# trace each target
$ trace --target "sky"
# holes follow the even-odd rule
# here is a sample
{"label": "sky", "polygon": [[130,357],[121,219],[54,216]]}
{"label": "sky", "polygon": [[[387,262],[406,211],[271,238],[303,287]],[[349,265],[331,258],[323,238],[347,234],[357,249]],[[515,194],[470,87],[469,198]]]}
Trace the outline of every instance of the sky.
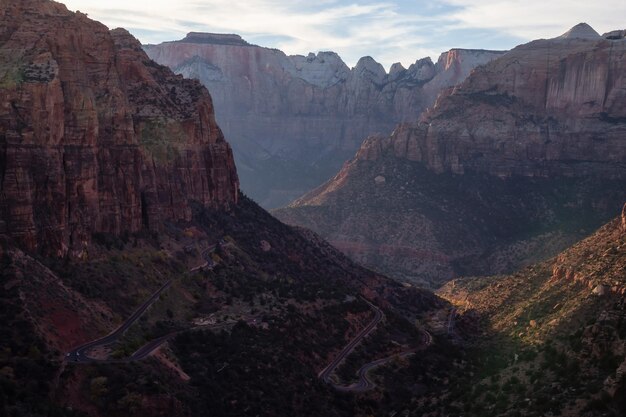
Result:
{"label": "sky", "polygon": [[577,23],[586,22],[596,29],[600,34],[626,26],[626,0],[605,0],[598,2],[587,0],[372,0],[361,1],[342,0],[60,0],[71,10],[79,10],[111,28],[122,27],[127,29],[143,43],[159,43],[183,38],[190,31],[239,34],[250,43],[280,49],[289,54],[305,55],[310,52],[336,51],[349,66],[354,66],[361,56],[371,56],[387,68],[395,62],[401,62],[406,67],[420,58],[429,56],[435,60],[441,52],[454,48],[507,49],[534,39],[559,36]]}

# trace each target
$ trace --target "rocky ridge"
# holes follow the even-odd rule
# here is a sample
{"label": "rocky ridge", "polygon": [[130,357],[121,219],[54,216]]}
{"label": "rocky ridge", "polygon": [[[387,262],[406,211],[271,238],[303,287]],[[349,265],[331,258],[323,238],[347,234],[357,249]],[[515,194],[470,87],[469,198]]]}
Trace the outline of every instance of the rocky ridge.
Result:
{"label": "rocky ridge", "polygon": [[462,174],[466,171],[483,172],[502,177],[514,175],[547,177],[557,175],[577,177],[598,175],[609,178],[624,178],[626,174],[626,143],[622,140],[626,127],[626,80],[622,70],[626,65],[626,41],[600,38],[572,37],[536,41],[518,47],[499,59],[479,68],[469,79],[439,99],[433,109],[426,113],[419,123],[400,125],[391,137],[368,141],[359,152],[358,157],[373,159],[388,149],[397,157],[422,162],[435,172],[445,171]]}
{"label": "rocky ridge", "polygon": [[60,256],[83,256],[94,233],[107,233],[118,236],[146,229],[158,231],[165,220],[190,220],[192,200],[206,206],[225,208],[237,203],[238,181],[231,150],[216,122],[210,95],[197,81],[185,80],[151,61],[143,51],[139,42],[123,29],[110,30],[80,13],[69,12],[62,4],[40,0],[6,0],[0,10],[0,160],[0,235],[13,239],[25,249]]}
{"label": "rocky ridge", "polygon": [[[624,218],[622,214],[585,239],[550,260],[528,267],[509,276],[464,278],[446,284],[438,293],[456,304],[459,313],[458,326],[467,329],[478,325],[488,337],[476,338],[477,350],[496,358],[501,357],[476,372],[477,378],[472,378],[470,385],[486,385],[485,372],[493,381],[500,379],[503,385],[502,390],[508,398],[504,408],[516,404],[517,415],[530,415],[543,408],[562,415],[622,415],[626,409],[624,398],[626,386],[624,353],[626,349],[626,305],[624,296],[626,285],[626,230],[622,225]],[[475,404],[488,401],[489,395],[483,397],[485,390],[474,390],[471,401]],[[506,384],[515,386],[514,390],[506,389]],[[467,415],[482,415],[478,410]]]}
{"label": "rocky ridge", "polygon": [[417,120],[419,114],[433,104],[440,91],[462,81],[474,68],[500,56],[503,52],[455,49],[442,54],[435,64],[429,58],[418,60],[407,69],[395,63],[389,73],[371,57],[362,57],[351,70],[335,52],[320,52],[316,54],[288,56],[280,51],[252,45],[233,35],[203,34],[192,33],[180,41],[143,46],[150,57],[188,78],[197,78],[210,90],[216,105],[216,117],[233,146],[242,182],[242,189],[266,207],[281,206],[326,180],[356,151],[365,137],[374,132],[388,132],[399,122]]}
{"label": "rocky ridge", "polygon": [[[399,125],[391,136],[373,135],[365,141],[354,158],[331,180],[297,200],[288,208],[274,212],[282,221],[311,228],[365,264],[402,279],[442,282],[458,274],[494,274],[514,271],[526,261],[554,254],[596,228],[611,216],[623,201],[626,177],[626,118],[625,95],[626,41],[601,38],[588,39],[575,36],[581,28],[571,31],[573,38],[534,41],[520,46],[472,72],[466,81],[441,95],[432,109],[425,113],[419,122]],[[415,253],[414,263],[403,260],[402,253]],[[577,219],[574,214],[577,210],[588,214]],[[448,238],[454,229],[456,239]]]}
{"label": "rocky ridge", "polygon": [[[564,280],[580,283],[590,289],[594,294],[601,295],[612,293],[622,296],[626,295],[626,283],[622,274],[624,270],[623,260],[626,255],[626,247],[624,243],[626,235],[626,204],[622,211],[622,215],[588,239],[556,257],[552,271],[551,279],[555,281]],[[588,247],[602,248],[593,252]]]}

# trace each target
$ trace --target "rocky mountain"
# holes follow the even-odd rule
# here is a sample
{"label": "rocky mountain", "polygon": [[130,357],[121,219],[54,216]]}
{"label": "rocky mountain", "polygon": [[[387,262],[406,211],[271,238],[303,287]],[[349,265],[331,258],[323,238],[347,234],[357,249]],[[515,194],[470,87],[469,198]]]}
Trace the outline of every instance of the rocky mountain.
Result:
{"label": "rocky mountain", "polygon": [[[0,3],[0,48],[2,115],[2,228],[0,253],[0,415],[11,417],[242,416],[344,416],[397,415],[413,416],[553,415],[618,416],[624,413],[624,269],[626,213],[558,257],[508,277],[457,280],[440,291],[455,307],[431,292],[400,283],[359,266],[310,231],[284,225],[238,191],[231,153],[213,118],[208,91],[194,82],[185,80],[146,59],[135,39],[120,29],[111,30],[50,0],[5,0]],[[116,216],[102,216],[119,209],[119,228],[109,226]],[[21,230],[18,214],[36,226]],[[31,68],[41,59],[45,76]],[[140,208],[125,211],[134,200]],[[134,228],[134,210],[141,213]]]}
{"label": "rocky mountain", "polygon": [[401,279],[437,285],[458,275],[493,274],[513,271],[526,262],[553,254],[590,232],[608,219],[624,199],[626,191],[626,77],[626,40],[618,36],[595,37],[587,25],[579,25],[561,37],[522,45],[484,66],[477,68],[463,83],[442,95],[419,122],[399,125],[390,137],[374,136],[365,141],[355,157],[334,178],[275,214],[285,222],[312,228],[356,260]]}
{"label": "rocky mountain", "polygon": [[207,206],[227,207],[238,202],[238,181],[231,150],[216,122],[210,95],[197,81],[186,80],[149,60],[136,39],[123,29],[113,31],[81,14],[71,14],[59,3],[30,0],[3,2],[0,17],[0,164],[0,237],[7,236],[28,250],[63,256],[83,257],[94,233],[108,233],[118,236],[146,229],[158,231],[165,220],[191,220],[191,200]]}
{"label": "rocky mountain", "polygon": [[510,276],[467,278],[449,282],[439,293],[457,305],[458,316],[455,321],[457,330],[483,335],[474,338],[474,352],[490,352],[490,360],[484,360],[467,380],[467,396],[458,391],[460,407],[467,407],[465,415],[484,415],[485,409],[490,409],[490,415],[512,415],[513,410],[521,416],[550,412],[555,415],[623,415],[626,410],[626,362],[624,358],[626,347],[626,232],[626,205],[621,215],[589,237],[549,260],[524,269]]}
{"label": "rocky mountain", "polygon": [[188,78],[196,78],[209,88],[215,103],[217,119],[233,147],[242,184],[243,191],[268,208],[283,206],[330,178],[358,148],[365,137],[374,132],[388,133],[399,122],[417,120],[421,112],[433,104],[438,94],[444,89],[459,83],[475,68],[503,54],[493,51],[455,49],[442,54],[435,64],[428,58],[418,60],[407,69],[400,64],[394,64],[389,73],[371,57],[363,57],[352,70],[334,52],[322,52],[305,56],[288,56],[278,50],[251,45],[236,35],[190,33],[183,40],[144,47],[151,58]]}
{"label": "rocky mountain", "polygon": [[[447,303],[430,292],[403,285],[357,265],[310,232],[285,226],[239,192],[231,150],[215,121],[210,95],[197,81],[186,80],[148,59],[137,40],[121,29],[111,30],[50,0],[3,0],[0,4],[0,288],[0,415],[12,417],[85,417],[234,415],[241,416],[366,416],[373,405],[386,413],[387,407],[372,391],[368,404],[348,400],[335,386],[342,384],[335,370],[363,339],[373,338],[354,360],[369,362],[423,349],[432,343],[425,328],[414,324],[430,312],[449,308]],[[317,375],[335,361],[328,382]]]}

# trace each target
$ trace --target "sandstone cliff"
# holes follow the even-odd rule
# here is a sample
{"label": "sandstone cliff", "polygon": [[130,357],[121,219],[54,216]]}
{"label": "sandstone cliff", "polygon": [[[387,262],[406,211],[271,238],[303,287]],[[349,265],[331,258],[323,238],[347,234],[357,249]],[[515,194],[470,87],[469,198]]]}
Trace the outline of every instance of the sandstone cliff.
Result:
{"label": "sandstone cliff", "polygon": [[421,112],[432,105],[440,91],[463,81],[474,68],[502,54],[491,51],[455,50],[442,54],[436,64],[428,58],[419,60],[407,69],[396,63],[388,75],[381,65],[369,57],[363,57],[352,70],[333,51],[307,55],[288,56],[277,50],[251,45],[236,35],[191,33],[181,41],[145,46],[148,56],[188,78],[197,78],[210,90],[216,105],[216,118],[233,145],[243,189],[267,208],[284,205],[328,179],[359,147],[363,138],[374,132],[389,133],[398,122],[417,120]]}
{"label": "sandstone cliff", "polygon": [[502,177],[514,175],[546,177],[556,175],[579,177],[594,175],[615,178],[626,178],[626,82],[626,41],[598,38],[560,38],[536,41],[518,47],[499,59],[478,69],[468,80],[440,98],[432,110],[425,114],[420,122],[399,126],[391,137],[372,141],[361,149],[360,156],[366,159],[376,158],[387,149],[397,157],[422,162],[435,173],[447,171],[461,174],[466,171],[483,172]]}
{"label": "sandstone cliff", "polygon": [[227,207],[237,202],[238,182],[231,150],[215,121],[211,96],[197,81],[186,80],[149,60],[138,41],[123,29],[111,30],[79,13],[71,13],[62,4],[40,0],[5,0],[0,10],[0,235],[14,239],[24,248],[61,256],[80,256],[95,232],[119,235],[145,229],[158,230],[164,220],[191,219],[190,201],[195,201],[206,206]]}
{"label": "sandstone cliff", "polygon": [[[419,122],[399,125],[390,137],[373,136],[364,142],[354,160],[344,166],[334,179],[294,202],[290,208],[275,212],[284,221],[312,228],[361,261],[401,278],[436,283],[460,273],[482,274],[512,271],[522,263],[551,254],[589,232],[615,214],[626,193],[626,42],[622,39],[609,39],[593,35],[591,28],[583,24],[557,39],[535,41],[517,48],[473,72],[465,82],[441,95],[433,108],[424,114]],[[401,253],[412,253],[414,260],[410,263]]]}

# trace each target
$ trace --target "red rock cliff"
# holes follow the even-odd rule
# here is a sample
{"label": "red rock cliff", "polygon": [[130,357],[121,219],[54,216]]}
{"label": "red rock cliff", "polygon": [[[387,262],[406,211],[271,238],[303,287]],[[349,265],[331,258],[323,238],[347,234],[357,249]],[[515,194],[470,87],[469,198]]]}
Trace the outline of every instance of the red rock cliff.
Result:
{"label": "red rock cliff", "polygon": [[609,178],[626,178],[626,75],[626,42],[598,37],[589,39],[561,37],[549,40],[538,40],[516,48],[500,58],[478,69],[463,83],[439,98],[434,108],[423,116],[421,123],[401,126],[385,145],[393,147],[394,155],[422,162],[436,172],[450,171],[456,173],[479,171],[503,177],[518,175],[537,177],[561,175],[572,177],[587,177],[591,175]]}
{"label": "red rock cliff", "polygon": [[227,207],[237,202],[238,181],[231,150],[215,121],[211,96],[198,82],[184,79],[150,60],[143,51],[138,41],[122,28],[113,31],[79,13],[71,13],[61,4],[44,0],[4,0],[0,9],[0,233],[14,239],[25,248],[59,256],[80,256],[95,232],[121,234],[147,228],[157,231],[164,220],[191,219],[190,201],[195,201],[206,206]]}

